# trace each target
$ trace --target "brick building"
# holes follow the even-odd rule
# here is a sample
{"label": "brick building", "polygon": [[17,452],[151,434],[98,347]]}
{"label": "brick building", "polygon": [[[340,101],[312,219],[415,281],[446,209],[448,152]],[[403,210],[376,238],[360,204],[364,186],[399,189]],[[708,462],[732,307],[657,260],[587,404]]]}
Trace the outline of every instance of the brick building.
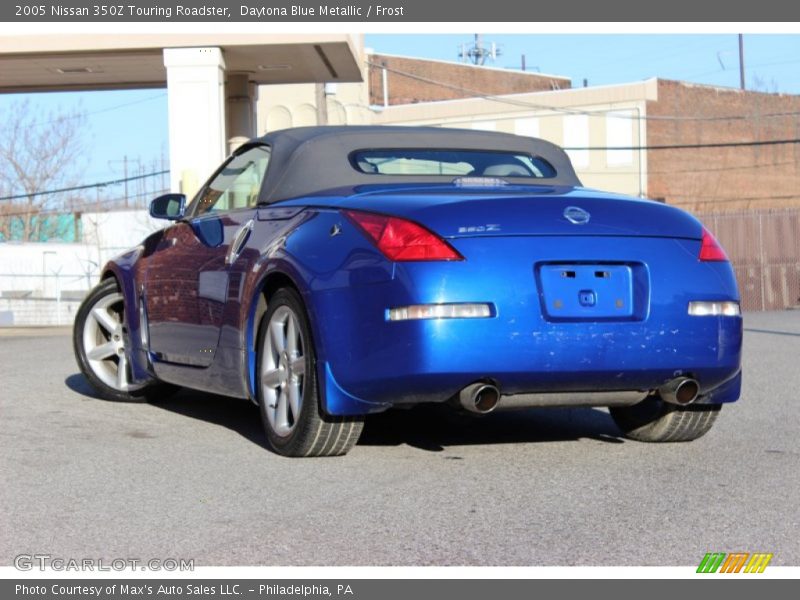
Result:
{"label": "brick building", "polygon": [[387,106],[460,99],[478,94],[497,95],[547,91],[571,88],[571,82],[569,78],[526,71],[519,71],[435,60],[380,54],[369,54],[367,58],[367,75],[370,105]]}
{"label": "brick building", "polygon": [[[648,197],[661,199],[694,212],[722,212],[742,210],[794,207],[800,206],[800,146],[796,143],[771,143],[800,139],[800,96],[764,93],[662,80],[658,80],[657,99],[647,102],[647,142],[649,147],[707,145],[712,147],[648,150]],[[728,146],[713,147],[715,143]]]}
{"label": "brick building", "polygon": [[[788,141],[800,138],[800,96],[758,92],[655,79],[627,84],[572,88],[570,78],[434,60],[368,53],[363,56],[364,83],[341,84],[327,97],[328,123],[337,124],[432,125],[496,130],[544,138],[566,147],[583,182],[589,186],[656,199],[701,213],[800,207],[800,147]],[[296,85],[271,87],[261,95],[259,131],[317,123],[313,86]]]}

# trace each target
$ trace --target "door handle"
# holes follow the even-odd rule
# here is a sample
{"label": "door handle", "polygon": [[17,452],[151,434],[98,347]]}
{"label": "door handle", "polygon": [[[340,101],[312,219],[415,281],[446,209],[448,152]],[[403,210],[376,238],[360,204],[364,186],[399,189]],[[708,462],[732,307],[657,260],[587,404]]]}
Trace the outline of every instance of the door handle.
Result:
{"label": "door handle", "polygon": [[232,265],[242,252],[251,233],[254,225],[254,220],[250,219],[238,230],[227,252],[225,261],[228,266]]}

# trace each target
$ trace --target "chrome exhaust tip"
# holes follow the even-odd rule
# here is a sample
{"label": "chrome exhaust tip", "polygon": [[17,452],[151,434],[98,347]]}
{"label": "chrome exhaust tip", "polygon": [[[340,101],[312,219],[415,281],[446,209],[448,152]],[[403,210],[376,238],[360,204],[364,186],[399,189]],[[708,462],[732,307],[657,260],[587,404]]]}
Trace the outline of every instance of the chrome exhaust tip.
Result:
{"label": "chrome exhaust tip", "polygon": [[699,397],[699,383],[694,379],[686,377],[679,377],[670,381],[659,388],[658,392],[662,400],[669,403],[684,406],[691,404]]}
{"label": "chrome exhaust tip", "polygon": [[496,386],[489,384],[479,382],[470,385],[464,388],[459,394],[459,405],[469,412],[480,414],[486,414],[492,412],[498,404],[500,399],[500,391]]}

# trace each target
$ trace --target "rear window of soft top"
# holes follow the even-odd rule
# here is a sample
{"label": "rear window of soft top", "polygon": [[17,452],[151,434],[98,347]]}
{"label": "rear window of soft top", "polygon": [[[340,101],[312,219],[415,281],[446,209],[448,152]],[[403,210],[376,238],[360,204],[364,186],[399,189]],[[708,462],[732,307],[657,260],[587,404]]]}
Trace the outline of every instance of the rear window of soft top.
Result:
{"label": "rear window of soft top", "polygon": [[353,152],[350,157],[352,166],[361,173],[380,175],[403,176],[448,176],[459,177],[468,176],[546,179],[555,177],[557,173],[554,167],[544,159],[538,156],[513,152],[467,150],[424,149],[372,149]]}

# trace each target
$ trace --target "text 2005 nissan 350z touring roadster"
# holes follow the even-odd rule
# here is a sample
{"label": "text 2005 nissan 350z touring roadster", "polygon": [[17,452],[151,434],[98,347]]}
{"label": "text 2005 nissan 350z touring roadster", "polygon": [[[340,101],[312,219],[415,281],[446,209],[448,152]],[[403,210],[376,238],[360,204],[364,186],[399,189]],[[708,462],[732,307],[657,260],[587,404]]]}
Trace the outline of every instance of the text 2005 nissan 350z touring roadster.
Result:
{"label": "text 2005 nissan 350z touring roadster", "polygon": [[603,406],[628,437],[649,442],[690,441],[708,432],[723,405],[740,398],[742,325],[736,280],[723,249],[695,217],[665,204],[582,188],[565,152],[549,142],[506,134],[432,128],[380,127],[308,127],[275,132],[245,144],[229,157],[191,201],[176,193],[154,199],[150,214],[173,222],[103,268],[101,283],[89,294],[77,314],[73,343],[81,370],[102,397],[117,400],[157,399],[178,385],[257,402],[271,449],[287,456],[342,455],[356,444],[366,415],[397,406],[447,402],[472,413],[487,413],[498,407]]}

